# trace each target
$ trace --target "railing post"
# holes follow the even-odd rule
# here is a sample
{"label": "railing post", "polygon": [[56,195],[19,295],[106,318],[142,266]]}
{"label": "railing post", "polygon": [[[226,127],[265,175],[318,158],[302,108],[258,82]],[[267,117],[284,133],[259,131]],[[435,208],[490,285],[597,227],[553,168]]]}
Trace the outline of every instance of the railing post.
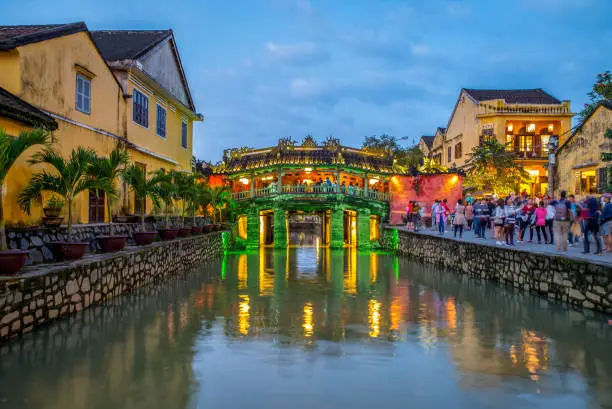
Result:
{"label": "railing post", "polygon": [[255,174],[251,173],[250,178],[250,196],[252,199],[255,195],[255,184],[254,175]]}

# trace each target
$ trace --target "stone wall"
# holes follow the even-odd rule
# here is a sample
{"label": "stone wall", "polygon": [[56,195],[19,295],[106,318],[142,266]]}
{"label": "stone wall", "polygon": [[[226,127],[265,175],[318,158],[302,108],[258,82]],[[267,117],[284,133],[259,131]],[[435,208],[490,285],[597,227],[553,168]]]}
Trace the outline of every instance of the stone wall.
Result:
{"label": "stone wall", "polygon": [[[67,226],[56,228],[37,227],[33,228],[11,228],[7,229],[9,249],[30,250],[26,265],[52,261],[54,258],[49,243],[55,241],[68,241]],[[102,235],[108,235],[109,231],[108,224],[78,224],[73,226],[73,232],[74,240],[89,243],[88,253],[100,250],[96,237]],[[126,235],[132,241],[132,232],[140,230],[140,223],[113,223],[113,235]],[[164,219],[160,216],[147,216],[146,229],[150,231],[164,226]],[[180,226],[180,217],[172,216],[169,220],[169,225]],[[201,225],[209,221],[206,217],[197,216],[196,225]],[[188,216],[185,220],[186,226],[192,226],[192,218]]]}
{"label": "stone wall", "polygon": [[398,253],[411,259],[471,276],[490,280],[527,291],[535,292],[552,299],[612,314],[612,266],[605,263],[593,263],[567,257],[535,253],[484,244],[469,243],[442,237],[432,236],[400,230],[398,234]]}
{"label": "stone wall", "polygon": [[0,281],[0,342],[30,331],[36,326],[82,310],[116,296],[150,284],[166,280],[200,263],[214,259],[223,253],[223,233],[212,233],[205,235],[196,236],[165,242],[160,242],[147,246],[132,248],[118,253],[94,255],[73,262],[36,267],[17,277]]}

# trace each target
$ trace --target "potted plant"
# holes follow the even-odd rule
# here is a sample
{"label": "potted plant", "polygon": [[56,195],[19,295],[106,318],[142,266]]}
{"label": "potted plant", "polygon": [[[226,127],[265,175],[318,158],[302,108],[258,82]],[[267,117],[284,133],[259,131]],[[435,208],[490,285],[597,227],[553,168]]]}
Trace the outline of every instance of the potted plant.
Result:
{"label": "potted plant", "polygon": [[201,209],[203,209],[202,212],[204,213],[207,207],[210,202],[210,190],[205,183],[199,183],[196,181],[191,191],[191,195],[189,196],[190,208],[192,215],[192,234],[199,234],[203,232],[205,226],[196,226],[196,212]]}
{"label": "potted plant", "polygon": [[223,209],[228,208],[232,208],[236,206],[235,202],[232,197],[232,193],[228,186],[216,186],[210,190],[210,204],[213,209],[213,218],[214,226],[213,230],[217,231],[221,229],[221,224],[223,221]]}
{"label": "potted plant", "polygon": [[108,225],[109,231],[108,235],[101,235],[96,238],[103,252],[113,252],[122,250],[125,246],[128,237],[124,235],[113,235],[112,205],[119,196],[119,192],[116,185],[116,180],[122,175],[129,160],[128,152],[124,148],[117,146],[108,157],[96,157],[89,168],[89,174],[96,186],[96,190],[105,192],[108,220]]}
{"label": "potted plant", "polygon": [[47,165],[47,169],[34,174],[26,187],[20,192],[18,200],[20,206],[26,213],[30,214],[31,202],[42,203],[42,192],[52,192],[62,197],[66,203],[68,214],[67,220],[68,232],[68,241],[58,241],[50,243],[56,259],[78,259],[84,255],[89,243],[73,241],[72,220],[73,203],[79,193],[92,189],[96,189],[96,181],[90,177],[89,168],[96,158],[94,149],[80,147],[73,149],[69,157],[65,158],[52,148],[46,146],[42,151],[34,154],[29,162],[32,165],[43,164]]}
{"label": "potted plant", "polygon": [[[157,205],[158,203],[158,199],[156,194],[158,179],[154,177],[147,178],[147,176],[144,169],[135,165],[131,165],[124,170],[123,177],[125,182],[138,197],[149,198]],[[144,245],[151,244],[157,236],[157,231],[146,231],[146,215],[144,211],[140,216],[140,231],[131,233],[137,245]]]}
{"label": "potted plant", "polygon": [[164,227],[158,230],[160,237],[164,240],[169,240],[174,239],[178,235],[179,229],[177,228],[171,228],[169,222],[170,211],[177,192],[177,187],[174,181],[175,171],[167,172],[161,169],[154,172],[153,182],[155,185],[155,194],[156,196],[163,206],[164,220]]}
{"label": "potted plant", "polygon": [[176,186],[176,198],[179,199],[180,207],[180,221],[181,227],[178,234],[179,236],[184,237],[189,236],[193,228],[185,226],[185,220],[186,210],[191,203],[191,199],[194,194],[195,188],[195,176],[192,174],[178,172],[174,172],[174,182]]}
{"label": "potted plant", "polygon": [[4,182],[9,171],[12,166],[23,153],[30,148],[39,145],[44,146],[50,144],[50,137],[48,133],[40,129],[21,132],[18,136],[14,138],[6,134],[4,130],[0,129],[0,274],[5,275],[12,275],[17,273],[25,264],[29,252],[25,250],[9,250],[7,240],[3,208],[4,190]]}
{"label": "potted plant", "polygon": [[54,193],[47,201],[46,205],[43,209],[45,216],[51,218],[58,218],[64,205],[64,201],[56,195]]}

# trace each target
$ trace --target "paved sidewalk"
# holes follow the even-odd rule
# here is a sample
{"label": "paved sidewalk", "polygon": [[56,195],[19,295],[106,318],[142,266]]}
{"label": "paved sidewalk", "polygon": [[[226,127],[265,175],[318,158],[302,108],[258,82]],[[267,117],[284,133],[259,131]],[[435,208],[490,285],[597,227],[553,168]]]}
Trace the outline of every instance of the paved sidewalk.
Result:
{"label": "paved sidewalk", "polygon": [[[452,230],[447,230],[443,237],[472,243],[480,243],[484,245],[501,247],[505,248],[509,248],[536,253],[552,255],[561,255],[570,258],[590,261],[594,263],[612,265],[612,253],[603,253],[598,255],[592,254],[595,250],[595,245],[591,240],[591,254],[580,254],[583,250],[583,245],[582,241],[575,247],[568,247],[568,252],[559,252],[555,250],[555,245],[531,243],[517,243],[515,234],[515,247],[510,247],[497,245],[495,240],[491,238],[493,233],[489,228],[486,233],[487,237],[485,240],[474,237],[473,231],[464,231],[462,239],[454,238]],[[419,234],[424,234],[434,236],[440,236],[438,232],[434,231],[430,228],[419,229]],[[406,227],[400,226],[391,226],[400,230],[410,231]]]}

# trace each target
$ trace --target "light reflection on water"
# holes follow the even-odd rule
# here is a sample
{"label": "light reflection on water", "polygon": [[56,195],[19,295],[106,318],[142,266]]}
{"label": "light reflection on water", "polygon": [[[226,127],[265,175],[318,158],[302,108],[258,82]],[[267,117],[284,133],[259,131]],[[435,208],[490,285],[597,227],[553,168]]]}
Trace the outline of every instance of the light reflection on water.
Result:
{"label": "light reflection on water", "polygon": [[116,299],[105,307],[88,310],[71,319],[44,328],[0,350],[0,408],[242,408],[369,408],[375,405],[386,408],[487,408],[585,408],[612,407],[612,335],[604,317],[591,313],[583,314],[532,296],[509,291],[384,254],[334,251],[316,247],[233,255],[180,279]]}

